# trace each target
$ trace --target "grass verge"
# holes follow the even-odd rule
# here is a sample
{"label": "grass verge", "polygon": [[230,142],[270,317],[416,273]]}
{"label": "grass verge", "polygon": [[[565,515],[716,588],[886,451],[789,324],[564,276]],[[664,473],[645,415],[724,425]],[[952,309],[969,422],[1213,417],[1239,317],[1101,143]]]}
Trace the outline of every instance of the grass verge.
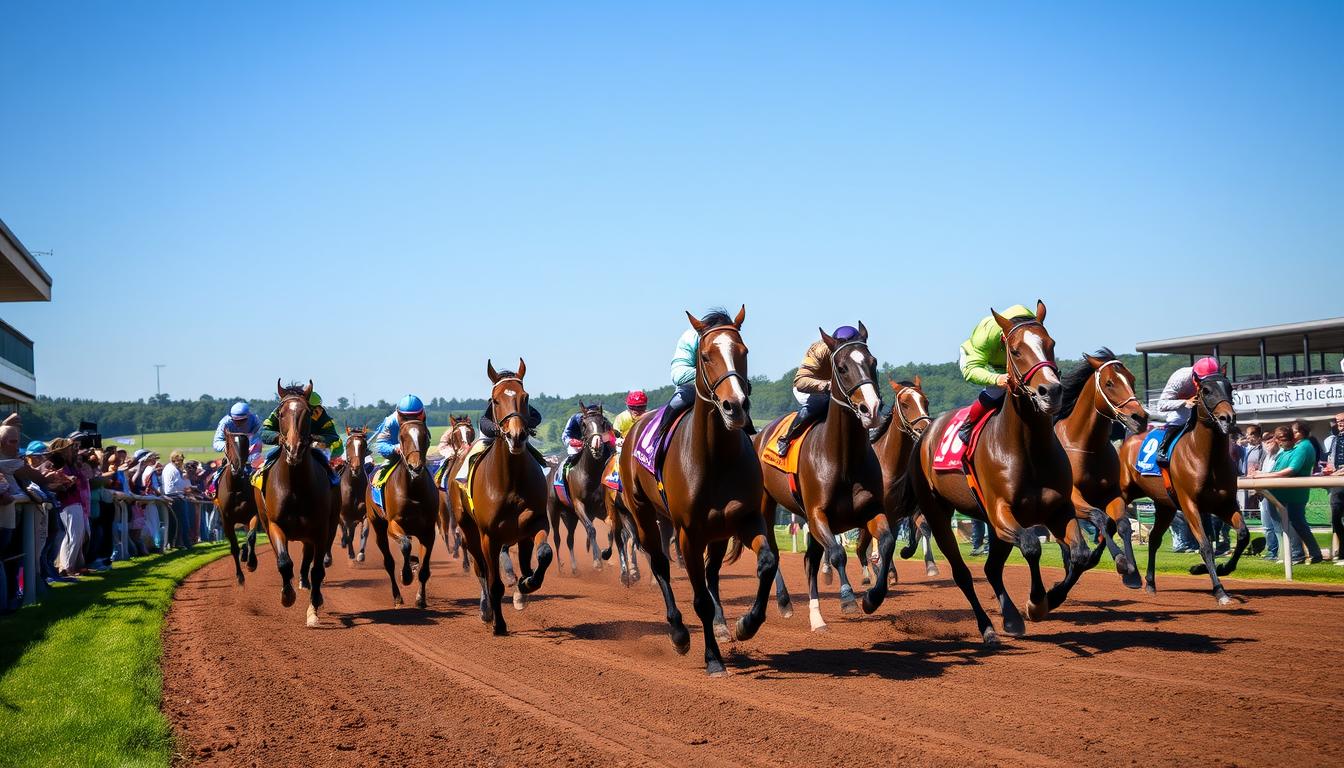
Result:
{"label": "grass verge", "polygon": [[62,585],[50,591],[39,605],[27,607],[0,622],[0,708],[4,713],[0,736],[0,765],[127,766],[167,766],[174,741],[169,723],[160,712],[162,681],[160,666],[162,623],[176,587],[191,572],[229,552],[225,542],[115,564],[111,570],[81,578],[78,583]]}

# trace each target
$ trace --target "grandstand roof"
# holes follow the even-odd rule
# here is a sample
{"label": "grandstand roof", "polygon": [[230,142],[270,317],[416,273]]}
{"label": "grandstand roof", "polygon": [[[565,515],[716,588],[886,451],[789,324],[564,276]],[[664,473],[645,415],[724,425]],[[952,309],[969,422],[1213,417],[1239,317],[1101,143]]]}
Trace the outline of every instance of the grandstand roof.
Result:
{"label": "grandstand roof", "polygon": [[5,224],[0,219],[0,301],[50,301],[52,281],[50,276]]}
{"label": "grandstand roof", "polygon": [[1258,356],[1260,352],[1260,340],[1264,340],[1266,354],[1301,354],[1303,350],[1303,336],[1307,336],[1313,353],[1320,351],[1331,352],[1344,350],[1344,317],[1250,328],[1241,330],[1202,334],[1138,343],[1135,348],[1142,353],[1168,353],[1194,355],[1212,354],[1216,345],[1221,355],[1245,355]]}

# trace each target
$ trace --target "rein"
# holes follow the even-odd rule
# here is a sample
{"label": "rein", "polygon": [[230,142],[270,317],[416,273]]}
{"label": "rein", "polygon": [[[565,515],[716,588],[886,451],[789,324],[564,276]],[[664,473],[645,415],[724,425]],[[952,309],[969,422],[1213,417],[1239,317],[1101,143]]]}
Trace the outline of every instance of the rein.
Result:
{"label": "rein", "polygon": [[[300,395],[288,395],[280,402],[280,408],[284,408],[285,404],[292,401],[300,404],[301,408],[299,419],[299,427],[300,435],[305,438],[299,450],[303,451],[307,446],[310,441],[310,436],[303,435],[303,425],[308,423],[311,419],[311,410],[305,399]],[[283,443],[282,447],[287,458],[293,456],[287,443]]]}
{"label": "rein", "polygon": [[[844,397],[841,404],[857,418],[861,418],[857,406],[853,403],[852,394],[866,384],[872,384],[876,389],[876,382],[865,374],[851,387],[844,389],[838,379],[838,366],[834,363],[841,350],[849,346],[863,346],[864,350],[868,350],[866,342],[856,340],[843,343],[831,353],[831,375],[832,387],[834,391],[843,391]],[[902,414],[902,422],[904,418]]]}
{"label": "rein", "polygon": [[1006,359],[1010,381],[1010,389],[1016,394],[1030,397],[1031,394],[1027,387],[1032,376],[1043,369],[1048,368],[1058,374],[1058,365],[1052,360],[1042,360],[1030,367],[1024,375],[1020,373],[1010,352],[1007,348],[1012,338],[1012,334],[1030,327],[1039,327],[1044,331],[1044,327],[1039,321],[1029,320],[1018,324],[1002,335],[1006,351]]}
{"label": "rein", "polygon": [[[717,387],[725,381],[735,377],[742,381],[745,393],[749,397],[751,393],[751,382],[747,377],[735,370],[729,370],[709,385],[709,396],[704,395],[699,388],[702,377],[708,383],[707,375],[702,368],[701,361],[697,358],[696,365],[696,375],[695,390],[698,398],[712,404],[717,408],[721,401],[716,394]],[[713,327],[701,333],[697,345],[701,346],[708,335],[717,331],[730,331],[734,333],[739,333],[735,326],[726,325]]]}
{"label": "rein", "polygon": [[[505,423],[511,419],[516,418],[521,419],[526,427],[527,419],[520,411],[515,410],[511,412],[502,419],[495,417],[495,423],[497,428],[502,428]],[[494,387],[497,388],[501,384],[511,381],[517,382],[522,386],[522,379],[515,377],[502,378],[495,382]],[[493,396],[493,390],[492,388],[491,409],[491,415],[495,416],[495,410],[496,400]]]}

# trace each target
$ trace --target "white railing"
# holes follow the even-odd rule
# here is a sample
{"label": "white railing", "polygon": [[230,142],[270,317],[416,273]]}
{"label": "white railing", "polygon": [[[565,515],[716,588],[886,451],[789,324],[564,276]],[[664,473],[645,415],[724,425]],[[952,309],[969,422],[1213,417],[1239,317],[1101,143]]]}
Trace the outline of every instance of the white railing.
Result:
{"label": "white railing", "polygon": [[[1286,581],[1293,581],[1293,571],[1292,556],[1289,536],[1290,524],[1288,520],[1286,507],[1273,495],[1272,489],[1295,488],[1344,488],[1344,476],[1313,476],[1309,477],[1275,477],[1271,478],[1253,477],[1238,478],[1238,489],[1257,490],[1278,511],[1280,520],[1280,546],[1279,550],[1283,557]],[[1330,552],[1337,557],[1344,542],[1333,540]],[[1303,541],[1304,552],[1307,544]]]}

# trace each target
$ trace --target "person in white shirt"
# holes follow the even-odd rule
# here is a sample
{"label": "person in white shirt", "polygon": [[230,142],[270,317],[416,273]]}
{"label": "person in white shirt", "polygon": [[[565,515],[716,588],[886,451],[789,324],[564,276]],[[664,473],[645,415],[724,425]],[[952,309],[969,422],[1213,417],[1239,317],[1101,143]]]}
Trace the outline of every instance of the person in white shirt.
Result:
{"label": "person in white shirt", "polygon": [[190,547],[194,542],[191,521],[191,505],[185,497],[192,491],[190,483],[186,480],[183,470],[185,459],[181,451],[173,451],[170,455],[170,461],[163,469],[161,481],[163,494],[171,500],[177,528],[173,536],[173,545],[181,547]]}

